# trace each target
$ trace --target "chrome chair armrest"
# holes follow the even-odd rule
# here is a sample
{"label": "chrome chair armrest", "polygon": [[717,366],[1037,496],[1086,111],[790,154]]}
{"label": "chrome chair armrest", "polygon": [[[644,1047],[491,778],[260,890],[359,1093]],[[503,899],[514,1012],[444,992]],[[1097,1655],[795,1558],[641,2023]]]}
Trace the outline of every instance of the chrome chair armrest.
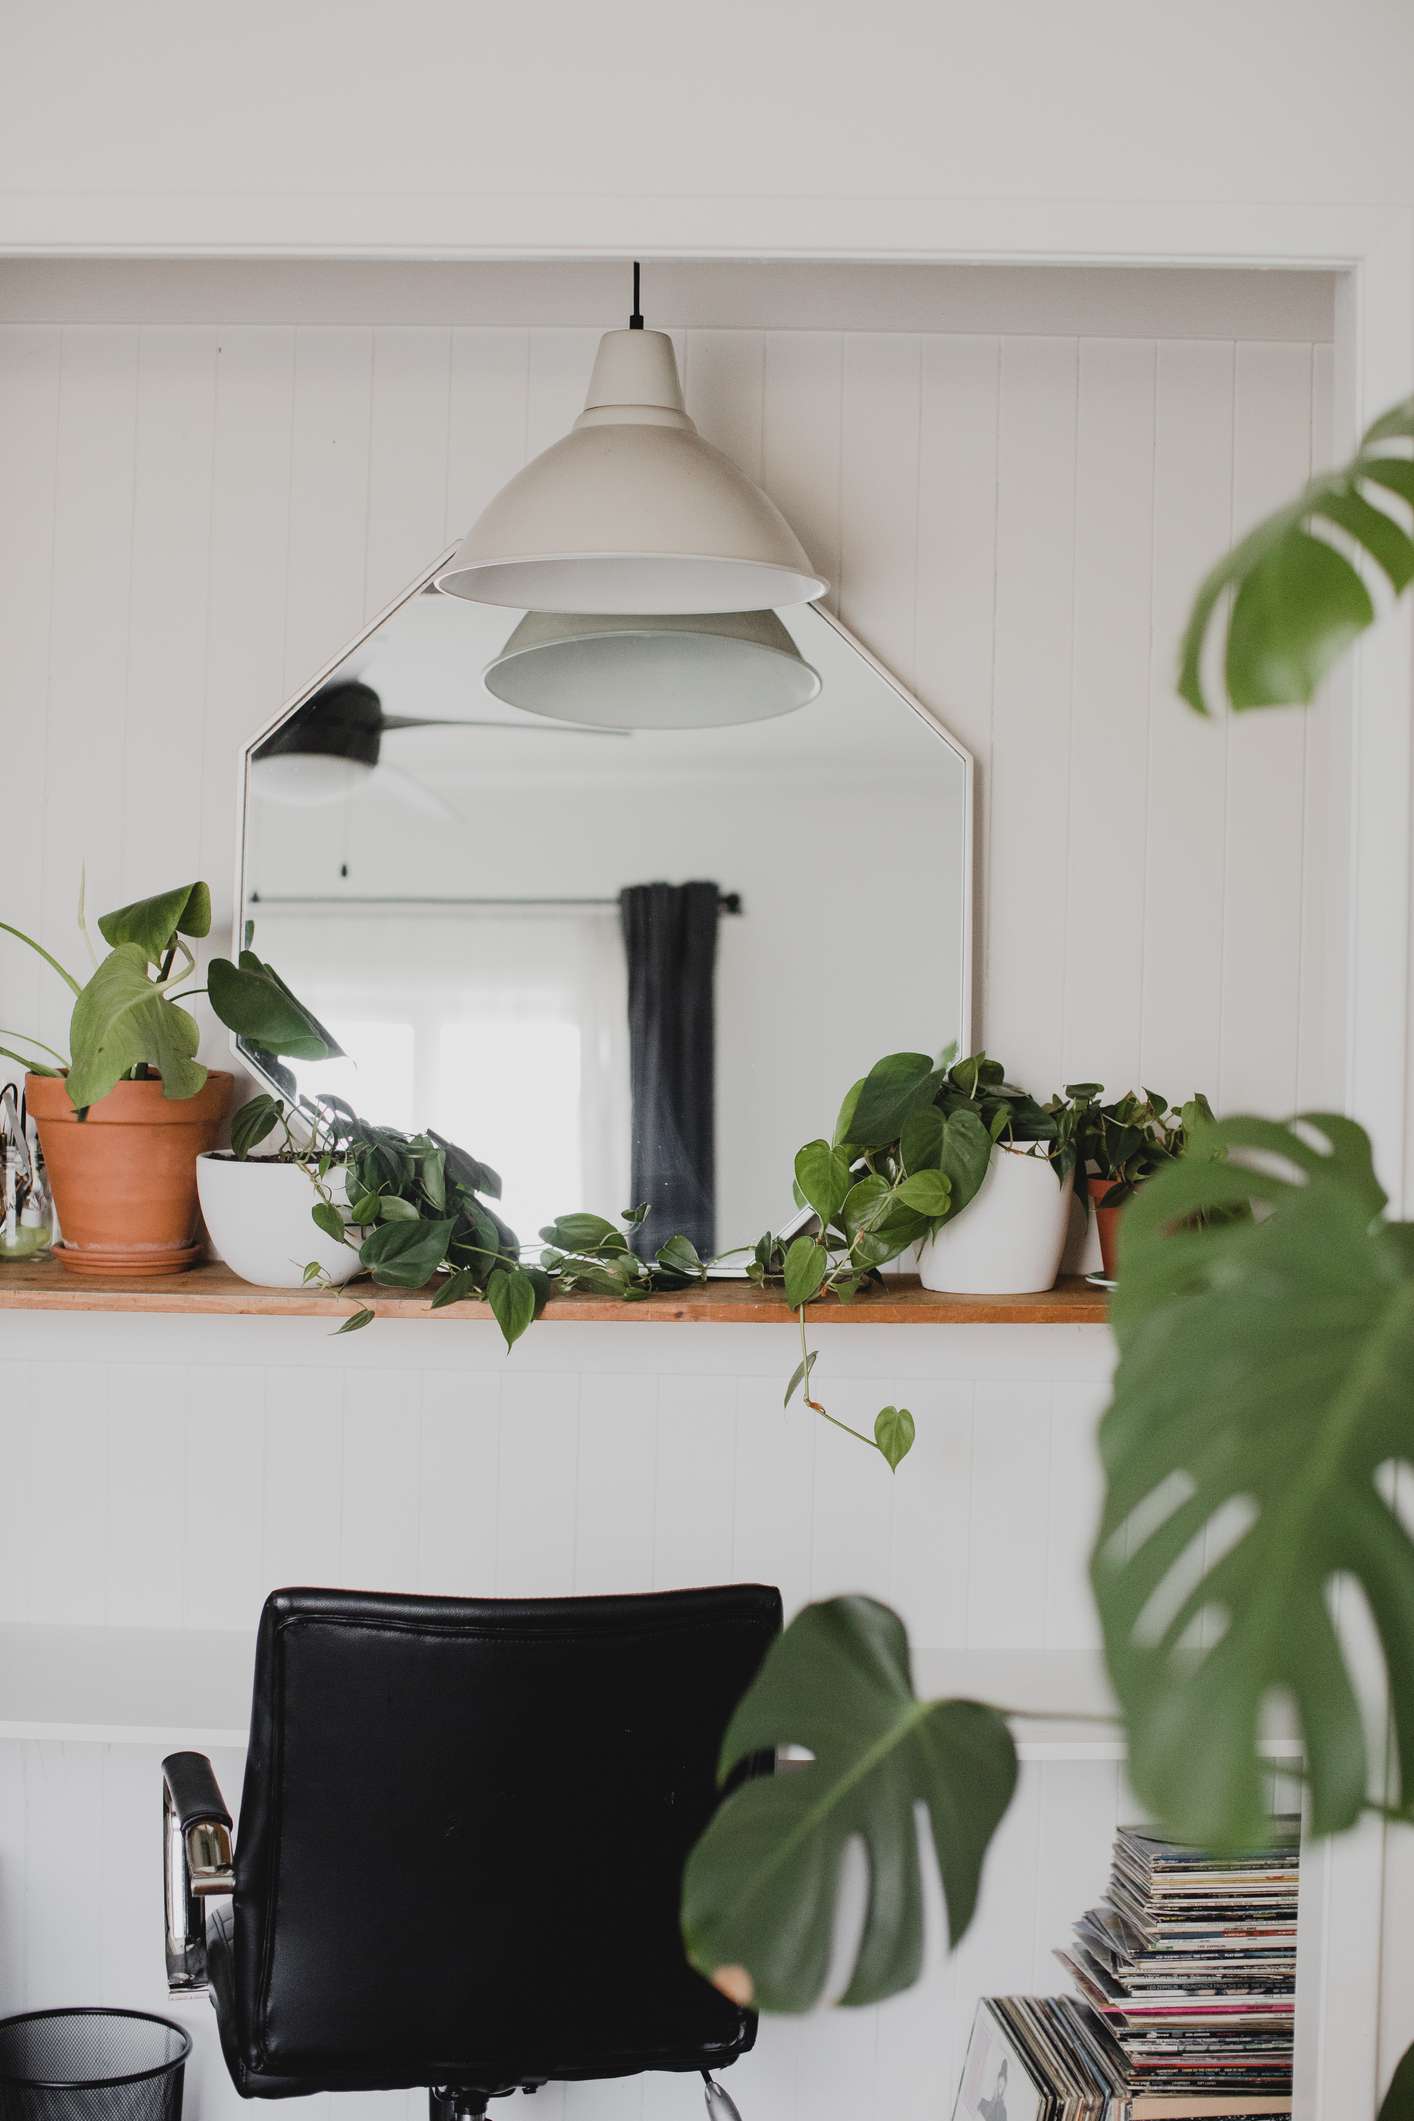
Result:
{"label": "chrome chair armrest", "polygon": [[165,1950],[169,1994],[199,1993],[208,1987],[204,1899],[230,1894],[235,1890],[230,1818],[209,1760],[195,1753],[178,1753],[163,1761],[163,1818]]}

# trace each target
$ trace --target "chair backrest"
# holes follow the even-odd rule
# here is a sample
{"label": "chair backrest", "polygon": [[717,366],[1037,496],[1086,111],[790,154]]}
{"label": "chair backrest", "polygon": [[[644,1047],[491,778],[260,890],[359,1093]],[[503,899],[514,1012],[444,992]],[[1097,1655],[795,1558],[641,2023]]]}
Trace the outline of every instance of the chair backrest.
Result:
{"label": "chair backrest", "polygon": [[707,2066],[749,2046],[754,2024],[686,1966],[677,1921],[683,1860],[717,1804],[716,1763],[727,1720],[782,1623],[777,1590],[747,1585],[636,1596],[515,1601],[445,1599],[298,1589],[271,1594],[258,1636],[251,1734],[237,1840],[234,1927],[237,2037],[249,2067],[321,2085],[477,2084]]}

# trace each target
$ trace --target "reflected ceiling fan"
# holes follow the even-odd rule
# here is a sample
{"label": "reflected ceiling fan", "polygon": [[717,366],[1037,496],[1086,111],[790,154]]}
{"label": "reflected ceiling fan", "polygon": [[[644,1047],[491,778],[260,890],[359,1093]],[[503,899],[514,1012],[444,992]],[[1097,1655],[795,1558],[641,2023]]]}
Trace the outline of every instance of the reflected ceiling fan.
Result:
{"label": "reflected ceiling fan", "polygon": [[332,803],[356,792],[376,769],[391,791],[411,807],[442,818],[458,818],[455,808],[404,769],[382,757],[384,736],[411,729],[472,730],[542,734],[557,729],[576,736],[625,736],[627,731],[545,722],[525,722],[502,719],[422,717],[385,714],[379,692],[364,682],[344,679],[328,684],[299,707],[261,746],[252,763],[261,793],[278,802],[307,807]]}

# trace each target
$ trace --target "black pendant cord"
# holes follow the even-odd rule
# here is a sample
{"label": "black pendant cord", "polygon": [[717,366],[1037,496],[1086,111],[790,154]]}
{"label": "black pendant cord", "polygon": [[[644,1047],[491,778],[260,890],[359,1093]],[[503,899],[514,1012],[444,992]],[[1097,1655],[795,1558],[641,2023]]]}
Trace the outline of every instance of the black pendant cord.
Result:
{"label": "black pendant cord", "polygon": [[628,328],[632,330],[642,330],[645,326],[640,307],[640,263],[634,260],[632,267],[633,281],[633,306]]}

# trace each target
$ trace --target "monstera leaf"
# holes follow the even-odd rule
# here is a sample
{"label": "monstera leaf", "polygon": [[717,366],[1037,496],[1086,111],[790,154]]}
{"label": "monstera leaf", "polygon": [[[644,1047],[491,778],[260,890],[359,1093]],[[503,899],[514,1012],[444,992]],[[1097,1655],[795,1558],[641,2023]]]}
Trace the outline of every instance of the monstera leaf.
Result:
{"label": "monstera leaf", "polygon": [[160,963],[178,934],[195,938],[206,937],[211,927],[211,902],[207,884],[197,881],[134,903],[101,916],[98,923],[101,934],[112,947],[131,942],[142,949],[150,963]]}
{"label": "monstera leaf", "polygon": [[200,1040],[197,1024],[189,1013],[168,999],[148,976],[148,957],[141,943],[124,941],[104,959],[76,999],[70,1025],[71,1064],[67,1084],[72,1104],[80,1111],[97,1102],[136,1066],[145,1064],[159,1071],[167,1098],[188,1098],[202,1090],[207,1072],[194,1058]]}
{"label": "monstera leaf", "polygon": [[1334,1578],[1348,1576],[1363,1590],[1389,1675],[1401,1790],[1414,1793],[1414,1548],[1382,1489],[1382,1469],[1414,1457],[1414,1226],[1388,1223],[1365,1132],[1347,1119],[1316,1113],[1287,1125],[1236,1118],[1203,1130],[1190,1153],[1142,1187],[1123,1213],[1120,1285],[1112,1306],[1120,1360],[1100,1439],[1108,1490],[1091,1570],[1111,1674],[1129,1728],[1131,1781],[1142,1800],[1181,1838],[1212,1846],[1258,1839],[1266,1817],[1257,1745],[1262,1704],[1276,1694],[1293,1701],[1304,1737],[1313,1831],[1327,1834],[1351,1825],[1364,1802],[1369,1766],[1353,1681],[1327,1599]]}
{"label": "monstera leaf", "polygon": [[1003,1717],[976,1702],[915,1700],[904,1626],[889,1608],[866,1597],[843,1597],[805,1608],[773,1646],[725,1734],[721,1763],[723,1776],[749,1755],[792,1742],[810,1749],[812,1762],[747,1782],[727,1798],[689,1858],[684,1880],[683,1931],[691,1962],[730,1994],[769,2010],[802,2011],[818,2001],[829,1968],[844,1849],[851,1836],[864,1838],[870,1863],[868,1911],[844,2003],[867,2004],[910,1986],[921,1969],[923,1928],[915,1807],[926,1807],[943,1882],[951,1943],[956,1943],[972,1920],[985,1852],[1014,1792],[1018,1764]]}
{"label": "monstera leaf", "polygon": [[1414,580],[1414,542],[1406,522],[1414,503],[1414,460],[1402,448],[1414,435],[1414,397],[1392,408],[1371,426],[1349,464],[1313,479],[1294,500],[1262,521],[1218,562],[1199,588],[1181,646],[1178,690],[1200,712],[1208,712],[1201,668],[1207,634],[1225,595],[1232,591],[1224,661],[1224,687],[1234,709],[1309,703],[1329,667],[1377,615],[1369,592],[1347,552],[1363,555],[1385,576],[1397,596]]}

